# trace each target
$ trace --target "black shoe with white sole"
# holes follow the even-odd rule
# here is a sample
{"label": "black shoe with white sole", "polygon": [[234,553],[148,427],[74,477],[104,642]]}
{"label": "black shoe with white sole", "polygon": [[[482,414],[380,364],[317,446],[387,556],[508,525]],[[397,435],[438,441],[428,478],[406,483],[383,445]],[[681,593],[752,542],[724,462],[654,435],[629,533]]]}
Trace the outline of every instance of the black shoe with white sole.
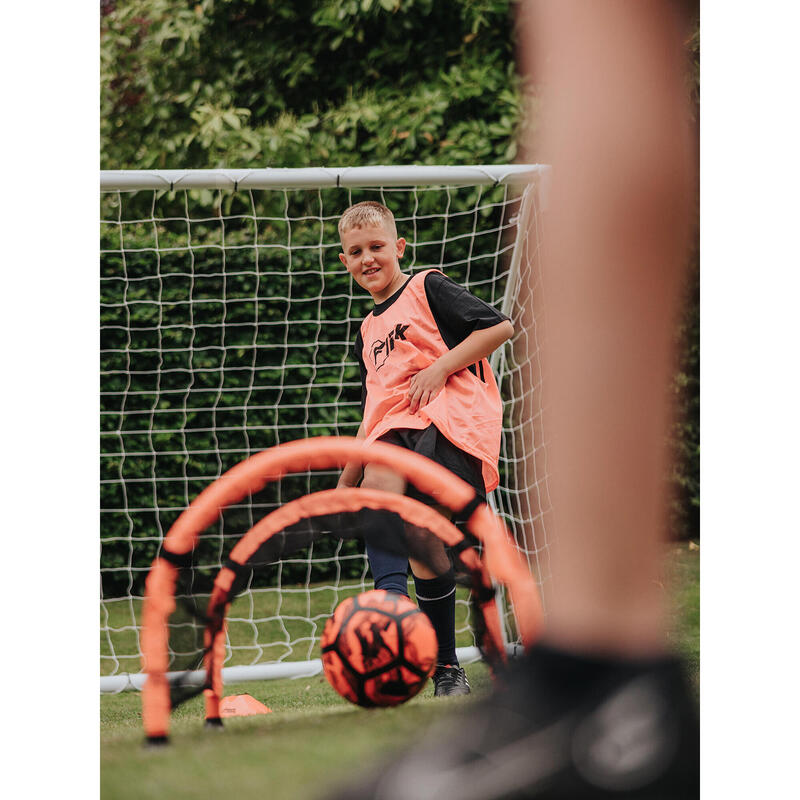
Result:
{"label": "black shoe with white sole", "polygon": [[437,725],[408,751],[395,757],[355,784],[344,787],[330,798],[393,800],[412,797],[416,800],[515,800],[534,797],[543,800],[586,800],[598,798],[624,798],[628,800],[688,800],[699,797],[699,724],[696,705],[678,660],[668,657],[646,660],[627,660],[575,655],[538,646],[511,668],[502,683],[488,698]]}
{"label": "black shoe with white sole", "polygon": [[458,666],[444,665],[437,665],[432,678],[434,685],[434,696],[438,697],[443,696],[457,696],[470,694],[471,690],[464,669]]}

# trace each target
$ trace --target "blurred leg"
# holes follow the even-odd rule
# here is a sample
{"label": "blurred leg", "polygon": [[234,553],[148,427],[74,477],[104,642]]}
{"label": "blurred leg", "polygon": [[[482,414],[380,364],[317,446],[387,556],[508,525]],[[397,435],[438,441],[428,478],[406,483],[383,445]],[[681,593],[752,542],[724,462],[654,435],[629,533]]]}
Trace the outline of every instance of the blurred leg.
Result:
{"label": "blurred leg", "polygon": [[550,642],[571,649],[640,654],[664,648],[660,575],[668,467],[665,437],[670,416],[668,388],[672,371],[676,305],[687,259],[692,207],[694,153],[690,132],[682,46],[685,30],[679,4],[660,0],[544,1],[535,3],[522,34],[535,76],[545,84],[545,122],[537,160],[552,164],[552,189],[545,222],[545,255],[543,261],[547,330],[543,354],[546,376],[544,385],[551,497],[557,526],[552,553],[552,581],[547,635]]}

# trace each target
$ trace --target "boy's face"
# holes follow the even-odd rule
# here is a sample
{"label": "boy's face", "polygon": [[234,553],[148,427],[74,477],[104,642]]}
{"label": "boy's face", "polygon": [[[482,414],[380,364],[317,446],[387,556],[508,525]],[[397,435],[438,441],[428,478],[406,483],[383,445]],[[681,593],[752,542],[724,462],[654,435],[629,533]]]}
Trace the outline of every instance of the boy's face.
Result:
{"label": "boy's face", "polygon": [[339,254],[340,259],[359,286],[369,292],[377,303],[387,299],[395,289],[402,274],[400,270],[399,261],[404,252],[406,241],[402,238],[395,238],[392,231],[382,225],[353,228],[343,233],[341,239],[343,252]]}

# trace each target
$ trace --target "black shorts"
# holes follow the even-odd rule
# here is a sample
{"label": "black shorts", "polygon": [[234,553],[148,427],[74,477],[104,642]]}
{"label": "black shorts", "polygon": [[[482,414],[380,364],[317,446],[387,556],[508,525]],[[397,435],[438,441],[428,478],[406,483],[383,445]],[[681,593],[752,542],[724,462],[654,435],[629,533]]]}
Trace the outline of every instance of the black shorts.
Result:
{"label": "black shorts", "polygon": [[[480,459],[460,449],[446,438],[433,424],[424,429],[392,429],[377,440],[402,447],[422,455],[443,466],[474,488],[479,498],[485,502],[486,491],[482,475],[482,463]],[[418,490],[410,481],[405,494],[428,505],[440,505],[436,499]]]}

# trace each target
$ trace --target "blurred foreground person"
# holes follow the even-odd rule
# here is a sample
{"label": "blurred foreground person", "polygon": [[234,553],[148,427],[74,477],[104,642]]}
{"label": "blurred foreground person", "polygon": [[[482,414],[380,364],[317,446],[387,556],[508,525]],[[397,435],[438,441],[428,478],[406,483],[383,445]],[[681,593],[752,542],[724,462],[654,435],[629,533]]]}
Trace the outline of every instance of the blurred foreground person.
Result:
{"label": "blurred foreground person", "polygon": [[673,369],[673,331],[688,260],[696,186],[695,154],[684,73],[685,6],[666,0],[546,0],[524,4],[519,37],[524,66],[545,89],[542,135],[536,160],[553,164],[542,266],[547,333],[542,346],[545,436],[556,531],[551,553],[547,630],[541,643],[518,662],[490,697],[420,739],[413,748],[342,791],[339,797],[486,800],[493,798],[690,798],[699,796],[699,728],[697,710],[679,660],[667,652],[661,576],[668,462],[664,438],[670,421],[669,384]]}

